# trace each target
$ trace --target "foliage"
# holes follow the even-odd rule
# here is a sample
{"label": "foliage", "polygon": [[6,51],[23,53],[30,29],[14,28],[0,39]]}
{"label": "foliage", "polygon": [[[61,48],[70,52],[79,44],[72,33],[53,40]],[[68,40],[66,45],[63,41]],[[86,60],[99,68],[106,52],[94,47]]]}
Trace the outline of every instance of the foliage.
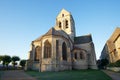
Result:
{"label": "foliage", "polygon": [[17,56],[13,56],[12,59],[11,57],[12,63],[15,69],[15,65],[17,65],[16,61],[19,61],[21,59]]}
{"label": "foliage", "polygon": [[1,54],[0,57],[0,62],[3,60],[3,56]]}
{"label": "foliage", "polygon": [[106,59],[101,59],[101,66],[107,66],[109,63],[110,62]]}
{"label": "foliage", "polygon": [[120,67],[120,60],[119,60],[115,62],[116,66],[116,67]]}
{"label": "foliage", "polygon": [[8,65],[11,61],[11,57],[8,55],[4,55],[2,59],[3,63],[4,66],[5,64],[8,69]]}
{"label": "foliage", "polygon": [[25,72],[32,76],[37,78],[37,80],[67,80],[65,79],[70,80],[113,80],[103,72],[98,70],[70,70],[72,71],[68,71],[54,72],[43,72],[29,71]]}
{"label": "foliage", "polygon": [[120,67],[120,60],[116,61],[115,63],[111,63],[107,66],[110,67]]}
{"label": "foliage", "polygon": [[97,60],[97,65],[99,69],[106,69],[106,67],[109,63],[110,62],[106,59],[100,59],[102,60]]}
{"label": "foliage", "polygon": [[26,63],[26,60],[22,60],[21,59],[20,64],[22,67],[23,69]]}
{"label": "foliage", "polygon": [[19,61],[21,59],[17,56],[13,56],[12,59],[13,62]]}

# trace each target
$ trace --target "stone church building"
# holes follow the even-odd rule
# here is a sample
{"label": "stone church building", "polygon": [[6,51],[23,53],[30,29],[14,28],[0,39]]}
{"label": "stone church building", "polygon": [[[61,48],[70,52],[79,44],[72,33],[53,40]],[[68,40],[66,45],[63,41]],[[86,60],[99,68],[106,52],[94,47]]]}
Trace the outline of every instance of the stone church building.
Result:
{"label": "stone church building", "polygon": [[29,52],[29,58],[27,61],[26,65],[26,69],[28,69],[37,70],[41,72],[46,71],[60,71],[64,70],[81,69],[89,69],[87,68],[93,69],[97,69],[96,64],[96,57],[95,52],[94,45],[92,41],[92,38],[90,34],[89,35],[81,36],[76,36],[75,27],[75,23],[73,18],[70,12],[69,12],[64,9],[62,9],[60,13],[58,15],[56,19],[56,23],[54,27],[53,27],[46,33],[40,37],[33,41],[32,41],[31,45],[31,49]]}

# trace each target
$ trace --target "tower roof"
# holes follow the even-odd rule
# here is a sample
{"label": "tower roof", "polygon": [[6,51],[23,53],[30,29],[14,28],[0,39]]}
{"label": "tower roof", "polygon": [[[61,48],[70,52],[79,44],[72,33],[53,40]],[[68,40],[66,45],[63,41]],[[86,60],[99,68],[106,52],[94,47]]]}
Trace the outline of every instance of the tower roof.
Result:
{"label": "tower roof", "polygon": [[64,16],[63,15],[63,14],[66,15],[71,15],[71,13],[63,8],[58,15],[57,18],[60,17]]}

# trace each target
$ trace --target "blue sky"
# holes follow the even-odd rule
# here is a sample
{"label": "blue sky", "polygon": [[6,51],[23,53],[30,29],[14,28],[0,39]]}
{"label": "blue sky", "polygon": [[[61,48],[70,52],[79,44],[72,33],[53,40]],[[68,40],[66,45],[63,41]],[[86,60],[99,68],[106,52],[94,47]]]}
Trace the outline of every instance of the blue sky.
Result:
{"label": "blue sky", "polygon": [[0,0],[0,55],[4,55],[4,54],[8,55],[13,56],[13,55],[20,56],[21,59],[27,59],[28,53],[30,47],[31,41],[35,40],[35,39],[44,34],[52,27],[54,27],[56,17],[61,10],[63,8],[69,11],[73,16],[75,22],[76,30],[76,35],[79,36],[80,36],[92,33],[90,34],[92,34],[93,41],[95,45],[96,54],[97,58],[98,59],[105,43],[109,38],[115,29],[115,28],[120,26],[120,4],[119,6],[120,0]]}

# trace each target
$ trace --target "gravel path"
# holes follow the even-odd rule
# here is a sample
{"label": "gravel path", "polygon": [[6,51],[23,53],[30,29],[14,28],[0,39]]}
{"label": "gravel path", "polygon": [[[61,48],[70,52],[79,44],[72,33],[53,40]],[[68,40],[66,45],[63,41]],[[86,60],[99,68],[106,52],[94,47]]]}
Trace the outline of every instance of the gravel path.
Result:
{"label": "gravel path", "polygon": [[9,71],[4,71],[1,77],[1,80],[36,80],[36,79],[26,74],[24,71],[20,70],[11,70]]}
{"label": "gravel path", "polygon": [[120,80],[120,73],[112,72],[114,71],[103,70],[104,74],[105,73],[109,76],[114,80]]}

